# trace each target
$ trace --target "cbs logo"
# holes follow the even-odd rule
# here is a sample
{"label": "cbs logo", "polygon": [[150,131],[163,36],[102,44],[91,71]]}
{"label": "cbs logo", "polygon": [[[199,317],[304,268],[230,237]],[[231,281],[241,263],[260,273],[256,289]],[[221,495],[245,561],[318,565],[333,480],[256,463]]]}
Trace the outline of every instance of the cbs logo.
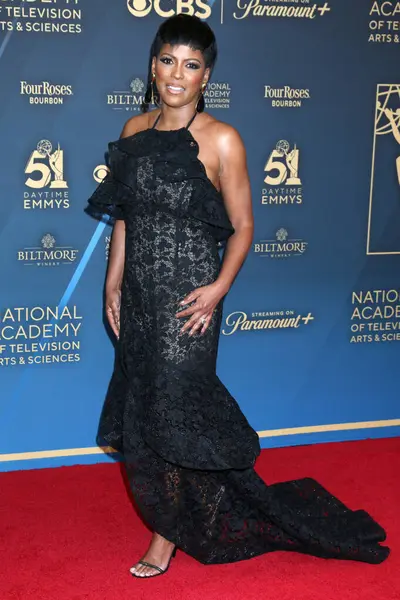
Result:
{"label": "cbs logo", "polygon": [[106,176],[110,173],[110,170],[108,166],[104,165],[100,165],[96,166],[93,172],[93,176],[94,180],[98,183],[101,183]]}
{"label": "cbs logo", "polygon": [[160,17],[167,18],[173,16],[174,14],[183,13],[193,16],[194,15],[203,19],[210,17],[211,13],[211,6],[208,5],[206,0],[174,0],[175,6],[177,8],[170,8],[171,4],[171,0],[127,0],[127,8],[132,15],[136,17],[146,17],[153,9]]}

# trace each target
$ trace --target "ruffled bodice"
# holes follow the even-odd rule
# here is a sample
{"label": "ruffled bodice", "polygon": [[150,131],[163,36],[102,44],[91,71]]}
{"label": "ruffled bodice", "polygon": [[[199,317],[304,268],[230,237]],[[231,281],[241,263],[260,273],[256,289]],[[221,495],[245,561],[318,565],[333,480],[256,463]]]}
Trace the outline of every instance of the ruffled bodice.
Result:
{"label": "ruffled bodice", "polygon": [[[183,322],[176,317],[179,301],[196,288],[212,284],[218,278],[220,263],[218,248],[234,231],[220,193],[209,179],[204,166],[198,158],[198,144],[187,128],[169,131],[148,129],[109,144],[110,172],[97,188],[88,202],[95,211],[125,221],[125,259],[121,293],[120,330],[117,369],[113,380],[124,385],[127,380],[136,399],[135,418],[122,418],[127,428],[132,421],[141,422],[141,436],[154,451],[172,462],[198,468],[224,469],[236,465],[240,468],[253,464],[259,452],[258,436],[250,426],[236,403],[215,375],[215,362],[222,311],[222,298],[215,309],[206,335],[193,337],[178,335]],[[121,447],[122,439],[110,438],[109,443],[115,447]],[[198,436],[198,432],[207,427],[207,435]],[[124,392],[119,391],[112,396],[123,398]],[[124,410],[128,410],[129,402],[124,402]],[[223,417],[224,427],[217,427]]]}
{"label": "ruffled bodice", "polygon": [[[128,214],[157,211],[163,211],[174,214],[178,218],[189,218],[205,225],[217,242],[223,243],[235,232],[227,213],[222,196],[208,177],[204,166],[198,157],[199,147],[197,142],[186,127],[177,130],[165,131],[154,129],[147,129],[116,141],[110,142],[108,146],[110,171],[89,199],[90,212],[96,215],[107,214],[114,219],[125,219]],[[191,185],[190,198],[180,205],[169,206],[163,201],[161,184],[177,184],[181,192],[184,185]],[[147,178],[143,189],[139,174],[142,159],[151,160],[154,177]]]}

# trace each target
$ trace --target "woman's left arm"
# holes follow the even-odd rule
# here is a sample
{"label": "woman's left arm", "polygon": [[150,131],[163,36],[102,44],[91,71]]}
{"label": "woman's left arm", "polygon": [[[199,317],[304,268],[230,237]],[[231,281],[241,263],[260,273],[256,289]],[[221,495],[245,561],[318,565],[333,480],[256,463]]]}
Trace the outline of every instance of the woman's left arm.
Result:
{"label": "woman's left arm", "polygon": [[252,209],[251,190],[247,168],[246,153],[244,145],[240,136],[236,130],[225,125],[225,130],[219,137],[220,175],[220,184],[225,206],[235,232],[228,240],[224,254],[223,263],[218,277],[215,283],[220,287],[224,295],[228,292],[247,255],[252,243],[254,228],[254,221]]}
{"label": "woman's left arm", "polygon": [[220,165],[219,176],[222,195],[227,212],[235,231],[228,239],[221,268],[218,277],[212,284],[198,288],[189,293],[179,304],[184,305],[196,300],[195,304],[177,313],[177,317],[190,316],[188,320],[182,328],[182,332],[188,331],[192,335],[199,330],[203,335],[209,324],[213,312],[216,306],[229,290],[246,257],[252,242],[254,227],[254,222],[252,210],[251,191],[247,167],[245,148],[240,136],[233,127],[220,123],[221,129],[215,139],[218,149]]}

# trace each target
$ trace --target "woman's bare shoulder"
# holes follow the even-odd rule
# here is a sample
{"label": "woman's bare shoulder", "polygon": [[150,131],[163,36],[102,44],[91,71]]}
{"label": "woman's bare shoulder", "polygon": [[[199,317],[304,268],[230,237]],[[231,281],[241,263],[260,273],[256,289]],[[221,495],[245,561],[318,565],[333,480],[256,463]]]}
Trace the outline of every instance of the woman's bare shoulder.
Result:
{"label": "woman's bare shoulder", "polygon": [[242,145],[242,140],[238,131],[231,125],[225,122],[219,120],[207,113],[203,113],[202,131],[206,135],[211,137],[215,143],[222,144],[230,143],[236,145]]}
{"label": "woman's bare shoulder", "polygon": [[125,123],[120,136],[122,138],[131,136],[139,132],[147,129],[151,127],[157,117],[159,113],[159,109],[157,109],[152,111],[133,116]]}
{"label": "woman's bare shoulder", "polygon": [[231,125],[215,118],[207,113],[203,113],[202,128],[202,132],[204,135],[218,151],[220,155],[228,153],[244,152],[244,143],[238,131]]}

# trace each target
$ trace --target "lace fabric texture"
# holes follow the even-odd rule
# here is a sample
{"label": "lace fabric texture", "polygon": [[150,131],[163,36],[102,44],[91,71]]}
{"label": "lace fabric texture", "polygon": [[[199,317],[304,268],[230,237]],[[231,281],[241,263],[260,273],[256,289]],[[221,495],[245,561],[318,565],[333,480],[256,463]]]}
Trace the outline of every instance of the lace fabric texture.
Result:
{"label": "lace fabric texture", "polygon": [[204,166],[198,159],[198,145],[186,127],[175,131],[146,130],[109,144],[110,172],[89,199],[90,212],[99,216],[106,214],[115,219],[124,219],[126,230],[125,261],[121,301],[121,325],[114,368],[100,419],[97,444],[112,446],[123,455],[132,491],[143,517],[150,527],[204,564],[234,562],[275,550],[289,550],[327,558],[338,558],[380,563],[389,555],[389,548],[380,544],[386,537],[384,529],[365,511],[349,509],[315,480],[308,478],[268,485],[262,481],[253,468],[260,451],[259,440],[237,403],[216,374],[216,365],[223,299],[216,308],[205,336],[180,334],[184,320],[175,317],[180,302],[192,289],[215,282],[220,269],[219,248],[234,232],[221,196],[207,176]]}

